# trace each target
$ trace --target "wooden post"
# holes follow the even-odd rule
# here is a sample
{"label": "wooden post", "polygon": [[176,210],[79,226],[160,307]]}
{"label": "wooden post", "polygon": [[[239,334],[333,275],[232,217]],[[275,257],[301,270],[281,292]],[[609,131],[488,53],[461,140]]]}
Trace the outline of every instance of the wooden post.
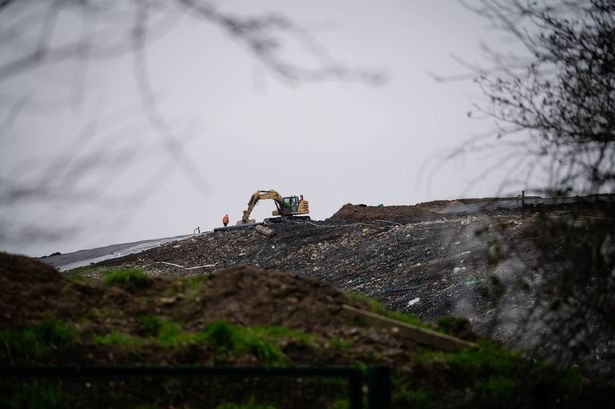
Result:
{"label": "wooden post", "polygon": [[455,337],[399,321],[368,311],[344,304],[341,309],[347,315],[358,318],[379,326],[390,328],[393,333],[418,343],[442,350],[454,352],[466,348],[478,348],[476,344],[459,339]]}
{"label": "wooden post", "polygon": [[390,374],[389,367],[385,365],[370,366],[367,371],[368,391],[368,395],[367,399],[368,403],[368,409],[390,409],[391,395],[390,391],[391,387]]}

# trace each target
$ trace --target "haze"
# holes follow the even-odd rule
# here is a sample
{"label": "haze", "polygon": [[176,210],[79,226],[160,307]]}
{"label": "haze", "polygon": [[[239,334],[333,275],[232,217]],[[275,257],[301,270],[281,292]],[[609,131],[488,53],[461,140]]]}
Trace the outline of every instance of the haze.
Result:
{"label": "haze", "polygon": [[[474,181],[482,169],[480,162],[446,163],[434,174],[433,158],[446,149],[494,128],[493,121],[468,118],[473,98],[481,96],[473,81],[437,82],[427,72],[448,76],[468,72],[450,56],[455,54],[469,61],[483,61],[479,49],[480,40],[500,41],[484,21],[453,0],[380,1],[354,0],[272,1],[216,1],[216,7],[241,14],[279,13],[304,26],[333,59],[348,67],[384,73],[387,80],[378,85],[358,81],[288,82],[254,59],[253,54],[218,27],[177,11],[164,36],[149,42],[145,62],[157,109],[181,149],[164,139],[139,95],[133,55],[110,59],[42,65],[0,82],[0,121],[7,118],[0,134],[0,176],[18,185],[44,179],[59,168],[51,194],[28,201],[7,202],[2,207],[1,250],[35,256],[111,244],[192,233],[197,226],[204,232],[220,225],[226,212],[234,225],[255,189],[275,189],[283,195],[303,194],[310,203],[312,219],[325,219],[346,203],[385,204],[411,204],[428,200],[497,194],[501,186],[501,173]],[[84,30],[77,18],[69,13],[58,22],[53,40],[60,42]],[[303,51],[290,48],[284,51],[297,64],[312,64]],[[253,214],[258,221],[272,214],[273,202],[260,203]],[[13,120],[8,96],[23,99],[25,107]],[[3,64],[19,55],[20,48],[3,49],[0,60]],[[61,168],[68,158],[82,158],[82,166]],[[0,16],[0,27],[11,15],[7,9]]]}

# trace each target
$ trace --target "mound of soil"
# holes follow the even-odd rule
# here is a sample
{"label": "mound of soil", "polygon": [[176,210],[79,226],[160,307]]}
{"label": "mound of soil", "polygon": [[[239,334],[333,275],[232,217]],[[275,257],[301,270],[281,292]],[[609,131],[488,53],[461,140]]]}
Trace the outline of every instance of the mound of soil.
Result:
{"label": "mound of soil", "polygon": [[81,305],[91,303],[93,294],[96,290],[77,285],[70,285],[62,275],[52,267],[38,261],[22,256],[0,253],[0,318],[0,329],[12,327],[22,327],[50,316],[57,316],[72,315]]}
{"label": "mound of soil", "polygon": [[[393,357],[406,354],[414,348],[406,343],[402,353],[402,341],[386,336],[386,331],[359,326],[342,313],[342,305],[346,304],[365,309],[370,307],[363,302],[352,299],[324,284],[292,274],[261,270],[242,266],[220,270],[200,282],[191,284],[182,279],[154,278],[140,285],[104,286],[97,280],[78,282],[68,280],[48,265],[22,256],[15,256],[2,253],[0,257],[0,306],[3,318],[0,322],[0,330],[21,330],[43,320],[58,320],[76,329],[81,340],[87,341],[69,355],[58,350],[47,357],[52,362],[135,362],[146,358],[148,363],[163,363],[174,359],[172,351],[143,348],[140,353],[123,354],[119,351],[109,356],[101,353],[101,345],[88,345],[87,340],[95,336],[116,332],[129,336],[139,336],[144,331],[136,318],[143,316],[157,316],[179,325],[183,331],[192,332],[199,331],[214,321],[223,320],[231,324],[249,327],[284,327],[316,335],[315,347],[322,347],[332,340],[350,337],[357,340],[357,349],[334,356],[318,354],[299,354],[295,359],[304,363],[328,361],[339,363],[354,361],[358,350],[366,358],[378,351],[386,362],[393,362]],[[211,363],[212,357],[200,352],[194,363]],[[237,357],[239,362],[250,361],[255,357]],[[0,348],[0,362],[9,357]],[[11,356],[11,362],[20,362],[19,357]]]}
{"label": "mound of soil", "polygon": [[407,223],[434,220],[440,219],[443,217],[434,212],[415,206],[397,205],[399,206],[369,206],[361,204],[355,205],[348,203],[338,210],[329,220],[336,221],[350,222],[373,221],[384,221],[402,223]]}

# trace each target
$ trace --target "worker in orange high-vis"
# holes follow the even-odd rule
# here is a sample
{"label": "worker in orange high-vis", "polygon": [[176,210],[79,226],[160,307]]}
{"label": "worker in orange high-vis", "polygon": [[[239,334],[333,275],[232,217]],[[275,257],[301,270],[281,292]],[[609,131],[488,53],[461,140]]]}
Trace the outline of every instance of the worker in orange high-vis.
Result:
{"label": "worker in orange high-vis", "polygon": [[222,220],[225,227],[227,226],[229,222],[229,218],[228,214],[225,214],[225,215]]}

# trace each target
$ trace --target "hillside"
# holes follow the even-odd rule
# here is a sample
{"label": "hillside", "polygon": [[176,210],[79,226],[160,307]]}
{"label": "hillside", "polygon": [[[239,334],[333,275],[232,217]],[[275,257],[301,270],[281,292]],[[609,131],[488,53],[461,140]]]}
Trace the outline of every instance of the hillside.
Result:
{"label": "hillside", "polygon": [[[559,370],[539,360],[565,350],[561,343],[533,345],[534,331],[553,331],[546,325],[526,319],[542,305],[535,300],[542,284],[517,275],[539,257],[545,217],[561,220],[575,230],[578,243],[591,238],[588,226],[604,217],[600,207],[584,203],[535,203],[520,211],[511,199],[501,206],[490,200],[444,201],[397,207],[347,205],[328,220],[273,223],[258,227],[233,228],[176,241],[143,252],[60,273],[48,265],[23,257],[0,254],[0,362],[10,366],[50,364],[97,365],[189,365],[350,366],[365,368],[371,364],[387,364],[391,369],[393,407],[598,407],[607,405],[614,392],[608,384],[613,370],[610,337],[596,338],[590,352],[575,359],[586,370]],[[43,396],[41,407],[62,407],[67,400],[74,407],[107,407],[105,398],[111,391],[116,407],[181,407],[244,408],[346,407],[344,390],[339,381],[261,380],[248,384],[228,380],[182,386],[179,394],[175,380],[92,383],[85,392],[82,384],[72,382],[27,385],[0,383],[0,395],[13,397],[0,402],[1,407],[32,407],[32,396]],[[450,336],[465,349],[450,350],[403,335],[404,324]],[[348,312],[350,308],[388,318],[399,324],[383,326]],[[522,348],[525,352],[511,352],[503,346]],[[227,406],[226,401],[243,402],[243,406]],[[503,252],[515,257],[504,260]]]}
{"label": "hillside", "polygon": [[[569,220],[574,232],[567,232],[581,244],[593,240],[590,225],[598,225],[604,216],[603,205],[610,206],[613,196],[603,196],[597,207],[593,201],[576,198],[560,200],[528,198],[522,213],[518,199],[468,199],[422,203],[415,206],[383,206],[345,205],[328,220],[270,224],[271,236],[262,235],[255,228],[231,229],[200,235],[143,252],[98,263],[100,271],[110,267],[141,268],[155,276],[189,276],[209,273],[222,268],[240,265],[290,272],[330,285],[338,290],[358,292],[381,302],[388,308],[403,313],[412,313],[427,321],[450,315],[467,318],[477,333],[532,352],[534,357],[550,359],[559,355],[568,335],[558,333],[559,328],[548,328],[536,308],[547,309],[535,302],[544,289],[533,276],[542,245],[546,239],[545,220]],[[576,362],[606,380],[615,378],[613,347],[609,337],[594,338],[585,351],[576,357]],[[555,254],[566,246],[550,238],[554,247],[547,252]],[[96,276],[96,268],[86,269],[78,273]],[[592,249],[580,248],[584,253]]]}
{"label": "hillside", "polygon": [[[50,267],[27,258],[2,254],[0,258],[0,311],[0,363],[12,366],[36,364],[89,365],[169,365],[178,364],[223,365],[324,366],[386,364],[392,369],[392,407],[488,407],[514,404],[514,407],[530,407],[538,403],[560,407],[594,407],[609,398],[609,391],[590,382],[577,371],[560,371],[510,352],[487,340],[479,340],[477,347],[448,353],[404,338],[398,327],[376,327],[344,312],[344,305],[390,317],[399,322],[452,333],[473,341],[478,339],[461,322],[448,319],[427,326],[412,316],[391,312],[371,301],[337,291],[327,285],[293,274],[239,267],[191,278],[155,278],[136,270],[111,270],[101,279],[67,279]],[[343,383],[326,380],[303,383],[299,380],[256,381],[249,385],[228,379],[202,383],[129,379],[42,381],[32,384],[11,382],[6,378],[0,382],[0,406],[5,407],[107,407],[111,401],[114,407],[216,407],[262,407],[249,402],[267,402],[269,408],[346,408]],[[226,401],[245,402],[245,406],[227,406]]]}

